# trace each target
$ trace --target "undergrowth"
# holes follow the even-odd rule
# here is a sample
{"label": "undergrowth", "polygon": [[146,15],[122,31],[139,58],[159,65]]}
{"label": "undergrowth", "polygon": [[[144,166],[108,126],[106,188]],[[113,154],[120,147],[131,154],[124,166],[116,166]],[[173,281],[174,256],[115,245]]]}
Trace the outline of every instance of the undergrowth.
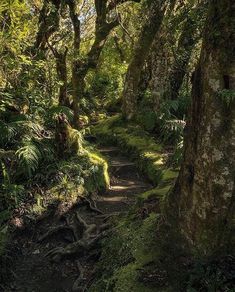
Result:
{"label": "undergrowth", "polygon": [[[25,209],[24,205],[29,205],[27,212],[29,218],[35,219],[46,211],[49,205],[59,201],[75,202],[79,196],[83,196],[106,189],[109,185],[108,168],[106,161],[90,146],[84,141],[82,133],[69,127],[69,123],[73,118],[71,110],[65,107],[58,106],[54,106],[45,112],[45,115],[34,115],[22,113],[20,109],[15,109],[18,105],[12,104],[8,101],[1,104],[0,109],[0,186],[0,256],[4,251],[4,247],[7,240],[9,225],[12,215],[15,210]],[[67,137],[65,141],[56,140],[62,136],[60,134],[56,135],[57,119],[59,115],[64,115],[68,123],[67,128]]]}

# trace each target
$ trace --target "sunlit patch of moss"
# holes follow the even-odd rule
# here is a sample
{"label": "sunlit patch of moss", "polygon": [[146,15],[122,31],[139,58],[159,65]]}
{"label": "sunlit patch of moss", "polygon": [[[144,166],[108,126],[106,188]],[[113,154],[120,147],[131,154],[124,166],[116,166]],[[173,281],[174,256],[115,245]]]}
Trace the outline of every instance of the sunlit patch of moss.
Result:
{"label": "sunlit patch of moss", "polygon": [[81,132],[75,129],[70,126],[67,126],[68,139],[67,143],[69,144],[67,146],[70,152],[73,154],[83,153],[84,149],[83,144],[83,136]]}
{"label": "sunlit patch of moss", "polygon": [[164,199],[165,195],[167,194],[170,189],[172,185],[173,184],[168,184],[167,186],[159,188],[160,187],[157,187],[153,189],[143,193],[139,195],[139,198],[141,198],[145,200],[150,198],[155,197],[160,199]]}
{"label": "sunlit patch of moss", "polygon": [[87,177],[87,178],[85,182],[86,189],[89,191],[96,190],[106,190],[110,185],[110,180],[108,172],[108,164],[106,160],[97,152],[94,151],[94,150],[90,151],[90,150],[85,152],[90,162],[94,167],[94,173]]}
{"label": "sunlit patch of moss", "polygon": [[46,211],[46,209],[43,205],[43,197],[38,194],[36,194],[35,197],[36,203],[34,204],[33,205],[31,209],[32,213],[37,216],[37,215],[41,215],[42,213]]}
{"label": "sunlit patch of moss", "polygon": [[136,161],[137,165],[144,174],[156,185],[158,185],[161,179],[165,156],[164,157],[162,146],[160,145],[142,129],[137,125],[131,124],[127,126],[121,119],[121,117],[117,115],[99,123],[96,127],[93,128],[93,132],[98,138],[103,143],[115,143],[120,146],[121,149],[129,155]]}

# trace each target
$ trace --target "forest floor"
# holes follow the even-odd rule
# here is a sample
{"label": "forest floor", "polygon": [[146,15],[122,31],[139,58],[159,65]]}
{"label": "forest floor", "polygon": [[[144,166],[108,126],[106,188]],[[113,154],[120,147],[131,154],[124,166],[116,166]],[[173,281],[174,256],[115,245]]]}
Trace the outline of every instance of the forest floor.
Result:
{"label": "forest floor", "polygon": [[[9,292],[9,291],[30,292],[52,292],[89,291],[89,287],[95,275],[95,264],[99,258],[99,239],[94,248],[83,253],[79,257],[74,254],[61,260],[55,260],[52,256],[51,250],[59,248],[62,250],[77,241],[76,234],[72,232],[70,227],[74,225],[75,218],[84,220],[87,227],[95,226],[94,233],[101,230],[102,226],[108,226],[108,222],[110,217],[129,210],[136,200],[136,195],[152,188],[152,185],[148,183],[138,171],[134,164],[126,157],[121,154],[119,149],[115,147],[105,147],[98,149],[109,162],[109,173],[111,181],[111,186],[104,194],[92,196],[93,205],[96,206],[96,210],[78,202],[73,205],[62,205],[58,204],[51,207],[47,214],[34,223],[30,223],[26,226],[16,229],[13,234],[13,238],[8,249],[9,264],[12,276],[4,287],[0,287],[0,291]],[[110,225],[107,230],[113,229]],[[49,232],[51,230],[57,231],[59,232]]]}

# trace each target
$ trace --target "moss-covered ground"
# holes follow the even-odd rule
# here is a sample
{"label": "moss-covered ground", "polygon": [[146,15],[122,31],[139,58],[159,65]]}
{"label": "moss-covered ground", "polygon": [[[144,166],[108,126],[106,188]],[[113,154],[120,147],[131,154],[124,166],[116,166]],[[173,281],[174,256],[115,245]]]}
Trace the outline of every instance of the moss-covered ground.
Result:
{"label": "moss-covered ground", "polygon": [[99,123],[93,130],[100,143],[116,145],[134,161],[139,169],[152,183],[154,188],[137,196],[136,204],[126,216],[118,218],[115,223],[116,227],[115,231],[112,236],[103,242],[103,253],[98,268],[100,272],[100,276],[90,290],[94,292],[103,291],[114,291],[119,292],[135,291],[139,292],[158,291],[170,291],[169,284],[167,281],[166,271],[159,269],[158,262],[162,255],[159,248],[157,231],[163,220],[161,213],[161,206],[179,171],[166,164],[168,155],[161,145],[153,138],[148,135],[141,127],[134,124],[126,125],[124,121],[117,115]]}
{"label": "moss-covered ground", "polygon": [[168,158],[168,154],[166,150],[160,144],[138,125],[128,123],[128,125],[122,120],[120,115],[116,115],[112,117],[101,122],[96,126],[92,130],[95,135],[100,143],[105,144],[115,144],[119,146],[122,151],[132,158],[132,160],[136,162],[136,164],[142,173],[157,187],[161,181],[165,182],[172,179],[176,177],[178,172],[177,169],[173,169],[172,167],[166,167],[166,162]]}
{"label": "moss-covered ground", "polygon": [[165,148],[138,125],[130,123],[126,124],[118,114],[100,123],[92,129],[101,144],[116,145],[133,160],[141,171],[152,183],[154,188],[137,196],[136,203],[127,215],[115,219],[115,231],[103,241],[103,245],[101,259],[98,265],[98,275],[89,291],[94,292],[106,291],[111,292],[126,292],[133,291],[137,292],[160,291],[168,292],[172,291],[234,291],[231,271],[234,271],[232,258],[207,259],[203,262],[183,253],[181,248],[183,244],[176,229],[169,233],[169,228],[164,219],[164,203],[179,171],[168,164],[168,154]]}

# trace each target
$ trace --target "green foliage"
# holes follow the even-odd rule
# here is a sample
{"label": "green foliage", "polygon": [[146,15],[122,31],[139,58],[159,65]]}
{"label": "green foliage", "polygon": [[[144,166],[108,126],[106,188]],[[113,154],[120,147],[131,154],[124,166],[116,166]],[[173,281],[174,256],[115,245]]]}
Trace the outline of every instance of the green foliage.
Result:
{"label": "green foliage", "polygon": [[[5,225],[2,227],[0,227],[0,257],[4,254],[5,250],[5,246],[7,242],[7,231],[8,233],[7,226]],[[2,214],[0,211],[0,226],[2,226],[1,222]],[[0,275],[0,279],[1,277],[3,275]]]}
{"label": "green foliage", "polygon": [[230,107],[230,105],[232,105],[234,103],[235,99],[235,91],[233,90],[223,89],[225,90],[221,90],[218,94],[218,96],[222,102],[226,107]]}
{"label": "green foliage", "polygon": [[174,151],[172,156],[170,157],[169,162],[172,165],[176,166],[180,166],[181,163],[183,158],[183,151],[184,147],[183,138],[182,136],[182,140],[174,147]]}
{"label": "green foliage", "polygon": [[45,118],[47,122],[50,126],[54,126],[55,124],[56,119],[59,114],[64,114],[66,117],[69,123],[72,123],[74,118],[73,111],[69,108],[65,106],[61,106],[57,105],[59,106],[53,106],[48,110],[46,112],[46,116]]}
{"label": "green foliage", "polygon": [[145,130],[149,132],[153,132],[154,131],[156,127],[157,117],[156,113],[152,111],[144,111],[140,113],[142,114],[138,114],[136,120],[137,118],[137,123],[141,125]]}
{"label": "green foliage", "polygon": [[233,264],[234,258],[231,256],[211,259],[207,261],[201,261],[195,262],[192,268],[189,273],[189,279],[187,285],[187,292],[206,291],[223,291],[230,292],[235,291],[234,286],[235,276],[234,262]]}
{"label": "green foliage", "polygon": [[29,140],[24,142],[24,146],[23,146],[15,152],[17,156],[19,161],[20,171],[27,174],[28,177],[31,177],[32,175],[37,169],[39,165],[39,162],[42,157],[42,154],[38,148],[33,142],[32,140]]}
{"label": "green foliage", "polygon": [[162,123],[160,130],[161,138],[163,142],[164,143],[170,145],[175,145],[180,143],[183,139],[183,130],[186,123],[182,120],[176,120],[170,119],[172,120],[167,120]]}
{"label": "green foliage", "polygon": [[2,177],[0,181],[1,182],[0,197],[1,204],[0,209],[0,226],[4,223],[6,222],[10,215],[10,210],[11,210],[17,206],[24,197],[25,191],[24,186],[22,185],[18,185],[14,183],[11,182],[10,176],[4,163],[2,161],[1,164],[1,169]]}
{"label": "green foliage", "polygon": [[0,140],[0,146],[3,147],[5,146],[14,139],[17,133],[17,131],[15,123],[5,123],[5,122],[0,120],[0,133],[1,131]]}

